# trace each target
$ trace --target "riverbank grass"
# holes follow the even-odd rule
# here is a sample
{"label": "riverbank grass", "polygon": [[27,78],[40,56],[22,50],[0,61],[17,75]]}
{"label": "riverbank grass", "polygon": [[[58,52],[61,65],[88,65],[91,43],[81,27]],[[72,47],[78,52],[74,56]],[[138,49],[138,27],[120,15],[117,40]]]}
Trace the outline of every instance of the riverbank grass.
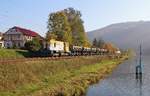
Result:
{"label": "riverbank grass", "polygon": [[108,59],[103,57],[103,58],[99,56],[90,56],[86,57],[82,57],[70,59],[53,61],[46,60],[40,61],[29,61],[20,63],[10,64],[0,64],[0,77],[2,81],[0,83],[0,96],[79,96],[85,93],[85,89],[91,84],[95,83],[102,79],[107,75],[112,72],[112,70],[124,59]]}

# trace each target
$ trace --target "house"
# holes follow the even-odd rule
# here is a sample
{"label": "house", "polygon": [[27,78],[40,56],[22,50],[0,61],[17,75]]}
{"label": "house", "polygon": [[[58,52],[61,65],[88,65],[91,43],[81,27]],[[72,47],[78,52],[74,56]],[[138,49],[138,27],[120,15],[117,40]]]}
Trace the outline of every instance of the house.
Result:
{"label": "house", "polygon": [[4,33],[0,32],[0,48],[3,48],[4,47],[3,34]]}
{"label": "house", "polygon": [[7,48],[15,48],[13,47],[18,48],[23,48],[26,42],[32,40],[33,40],[34,37],[41,37],[39,38],[43,39],[38,33],[27,29],[15,26],[16,27],[11,28],[6,32],[4,34],[4,46]]}

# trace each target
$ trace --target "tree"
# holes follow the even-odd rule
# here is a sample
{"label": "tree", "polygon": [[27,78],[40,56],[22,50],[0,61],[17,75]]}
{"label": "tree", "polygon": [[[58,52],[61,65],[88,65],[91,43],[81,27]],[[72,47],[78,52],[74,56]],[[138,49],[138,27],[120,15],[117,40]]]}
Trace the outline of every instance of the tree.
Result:
{"label": "tree", "polygon": [[113,54],[119,49],[116,47],[111,43],[105,43],[103,46],[103,48],[108,50],[109,53]]}
{"label": "tree", "polygon": [[83,23],[83,19],[82,21],[81,16],[82,16],[80,11],[76,10],[73,8],[66,8],[68,9],[64,9],[63,11],[66,15],[71,28],[72,33],[73,37],[72,35],[73,40],[73,44],[75,45],[82,46],[90,46],[90,44],[86,34],[85,31]]}
{"label": "tree", "polygon": [[46,41],[50,41],[52,39],[57,39],[57,36],[54,34],[50,32],[47,32],[46,35]]}
{"label": "tree", "polygon": [[92,44],[94,46],[92,47],[97,47],[97,39],[95,37]]}
{"label": "tree", "polygon": [[66,16],[64,12],[58,12],[54,13],[51,13],[49,16],[48,24],[47,28],[48,28],[47,36],[46,36],[48,41],[48,39],[51,39],[52,34],[56,36],[56,40],[60,40],[66,42],[70,42],[68,43],[72,44],[72,34],[70,26]]}
{"label": "tree", "polygon": [[52,12],[49,16],[48,23],[47,29],[48,27],[47,37],[46,35],[47,41],[49,37],[50,39],[49,35],[51,35],[51,33],[57,36],[57,38],[55,39],[63,41],[71,43],[69,44],[71,45],[84,46],[90,46],[90,44],[86,34],[85,31],[83,23],[83,20],[81,19],[81,15],[80,11],[76,10],[72,8],[66,8],[68,9],[64,9],[64,10],[53,13]]}
{"label": "tree", "polygon": [[105,42],[102,38],[98,38],[100,39],[97,41],[97,47],[102,48],[105,43]]}
{"label": "tree", "polygon": [[34,37],[32,41],[27,41],[25,44],[25,48],[30,51],[37,51],[41,48],[40,39],[37,37],[35,37],[35,39]]}
{"label": "tree", "polygon": [[104,44],[105,43],[103,39],[102,40],[100,37],[98,41],[95,37],[92,44],[93,44],[93,48],[94,47],[102,48]]}

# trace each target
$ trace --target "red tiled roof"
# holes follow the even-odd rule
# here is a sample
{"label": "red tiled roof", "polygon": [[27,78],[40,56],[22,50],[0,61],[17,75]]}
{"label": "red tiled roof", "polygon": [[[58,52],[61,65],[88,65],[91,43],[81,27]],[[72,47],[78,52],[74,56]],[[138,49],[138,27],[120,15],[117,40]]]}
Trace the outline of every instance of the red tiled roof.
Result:
{"label": "red tiled roof", "polygon": [[33,31],[23,28],[15,26],[16,27],[11,28],[14,29],[15,29],[25,35],[34,37],[39,36],[41,37],[39,34]]}

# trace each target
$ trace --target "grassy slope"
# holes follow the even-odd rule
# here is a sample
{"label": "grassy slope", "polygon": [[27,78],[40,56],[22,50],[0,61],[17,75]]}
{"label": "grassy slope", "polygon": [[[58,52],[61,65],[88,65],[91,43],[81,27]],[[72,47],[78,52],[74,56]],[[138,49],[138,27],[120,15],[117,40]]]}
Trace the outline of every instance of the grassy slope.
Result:
{"label": "grassy slope", "polygon": [[22,58],[27,55],[28,55],[28,52],[24,50],[21,50],[17,49],[19,50],[9,49],[0,49],[0,58]]}
{"label": "grassy slope", "polygon": [[99,57],[79,57],[81,58],[76,58],[72,59],[55,61],[30,61],[21,63],[11,64],[6,64],[0,65],[0,81],[1,79],[0,83],[0,96],[20,96],[25,95],[42,96],[57,96],[55,95],[69,96],[73,95],[80,96],[78,95],[84,93],[84,89],[90,84],[96,82],[104,76],[104,74],[111,72],[113,68],[117,66],[117,63],[121,60],[106,60],[106,59],[102,61]]}

